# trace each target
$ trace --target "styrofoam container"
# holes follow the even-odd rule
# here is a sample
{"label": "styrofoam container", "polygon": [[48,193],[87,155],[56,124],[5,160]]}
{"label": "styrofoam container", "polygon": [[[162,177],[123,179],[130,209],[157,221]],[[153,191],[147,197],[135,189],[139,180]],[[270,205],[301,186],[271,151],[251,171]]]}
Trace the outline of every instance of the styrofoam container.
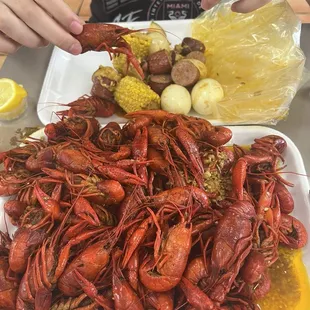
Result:
{"label": "styrofoam container", "polygon": [[[271,128],[260,126],[226,126],[231,129],[233,133],[233,138],[228,144],[248,145],[252,144],[254,139],[268,135],[278,135],[283,137],[287,142],[288,147],[287,148],[283,155],[285,159],[287,166],[284,170],[285,172],[295,172],[284,174],[283,177],[295,185],[293,188],[289,188],[289,190],[293,196],[295,203],[295,209],[292,214],[304,224],[310,236],[310,212],[309,189],[309,185],[302,157],[299,151],[290,138],[283,134]],[[9,232],[12,236],[16,228],[10,224],[10,220],[4,214],[3,208],[0,208],[0,228],[2,231],[6,231],[6,222],[8,226]],[[309,276],[310,276],[310,241],[303,250],[303,260]],[[31,136],[35,138],[40,138],[44,136],[44,132],[42,128]],[[0,205],[2,205],[11,197],[0,197]]]}
{"label": "styrofoam container", "polygon": [[[90,93],[93,84],[91,78],[94,72],[98,69],[99,65],[112,66],[112,63],[107,52],[89,52],[76,56],[74,56],[56,47],[55,47],[52,54],[43,84],[37,107],[37,113],[40,120],[45,126],[48,123],[58,121],[59,117],[56,116],[55,112],[68,109],[66,106],[61,106],[58,104],[67,104],[78,99],[79,97]],[[167,37],[172,46],[181,43],[184,37],[191,36],[192,32],[191,27],[193,19],[186,19],[188,20],[156,21],[166,31]],[[120,23],[121,26],[133,29],[148,29],[150,22],[142,22]],[[117,115],[106,118],[97,118],[101,124],[106,124],[111,121],[122,123],[125,119]],[[213,125],[230,125],[218,119],[211,119]],[[188,115],[199,117],[204,117],[193,110]],[[300,32],[294,37],[295,43],[299,45]]]}

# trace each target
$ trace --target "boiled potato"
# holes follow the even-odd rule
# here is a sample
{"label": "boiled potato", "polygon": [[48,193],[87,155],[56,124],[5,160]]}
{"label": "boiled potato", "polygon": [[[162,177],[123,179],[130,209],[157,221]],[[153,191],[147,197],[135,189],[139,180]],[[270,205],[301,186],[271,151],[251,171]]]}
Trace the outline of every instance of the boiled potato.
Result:
{"label": "boiled potato", "polygon": [[207,78],[199,81],[193,88],[191,93],[192,105],[194,110],[199,114],[206,116],[213,115],[215,116],[217,111],[217,103],[224,98],[224,92],[222,87],[220,83],[213,79]]}
{"label": "boiled potato", "polygon": [[167,87],[164,90],[161,96],[161,108],[166,111],[172,113],[181,114],[185,114],[185,115],[189,113],[191,109],[191,96],[189,92],[185,87],[176,84],[172,84]]}

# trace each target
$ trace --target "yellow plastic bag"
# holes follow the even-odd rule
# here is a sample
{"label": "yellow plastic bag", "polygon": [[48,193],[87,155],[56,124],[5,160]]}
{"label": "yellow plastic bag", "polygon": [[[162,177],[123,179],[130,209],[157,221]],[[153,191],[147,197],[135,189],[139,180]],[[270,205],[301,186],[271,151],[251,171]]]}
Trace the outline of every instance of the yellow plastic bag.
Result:
{"label": "yellow plastic bag", "polygon": [[299,46],[301,23],[289,5],[286,1],[277,0],[252,13],[244,14],[235,13],[231,11],[231,4],[235,1],[227,1],[204,13],[192,22],[192,36],[204,42],[207,48],[206,53],[209,76],[222,84],[226,96],[218,105],[218,115],[213,115],[213,118],[229,124],[274,124],[287,116],[291,102],[295,95],[304,77],[305,56]]}

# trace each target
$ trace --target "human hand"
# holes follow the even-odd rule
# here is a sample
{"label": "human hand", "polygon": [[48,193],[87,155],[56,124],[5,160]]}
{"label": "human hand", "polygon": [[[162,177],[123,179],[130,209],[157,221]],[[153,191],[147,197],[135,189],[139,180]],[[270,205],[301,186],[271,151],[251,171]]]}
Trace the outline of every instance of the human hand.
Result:
{"label": "human hand", "polygon": [[69,33],[80,34],[83,29],[82,22],[70,9],[63,0],[0,0],[0,53],[9,54],[13,53],[18,50],[20,46],[25,46],[31,48],[36,48],[46,46],[50,42],[62,49],[72,54],[76,55],[81,53],[82,49],[80,43]]}
{"label": "human hand", "polygon": [[[240,0],[232,4],[232,11],[240,13],[248,13],[253,11],[271,2],[271,0]],[[220,2],[220,0],[202,0],[202,4],[201,5],[203,9],[208,10],[210,9]]]}

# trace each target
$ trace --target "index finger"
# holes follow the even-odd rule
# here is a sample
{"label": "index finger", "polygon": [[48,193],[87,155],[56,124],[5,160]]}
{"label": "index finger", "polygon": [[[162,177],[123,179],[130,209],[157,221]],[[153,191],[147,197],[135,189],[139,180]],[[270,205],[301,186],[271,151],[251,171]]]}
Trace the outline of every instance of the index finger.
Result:
{"label": "index finger", "polygon": [[42,8],[38,4],[32,0],[23,0],[23,6],[21,6],[19,0],[2,0],[19,18],[38,34],[43,38],[47,40],[62,49],[72,54],[77,55],[81,53],[82,49],[80,42],[77,40],[66,30],[57,22]]}
{"label": "index finger", "polygon": [[69,7],[63,0],[34,0],[35,2],[47,12],[67,30],[72,33],[77,35],[81,33],[83,29],[83,27],[84,21],[81,21],[78,17]]}

